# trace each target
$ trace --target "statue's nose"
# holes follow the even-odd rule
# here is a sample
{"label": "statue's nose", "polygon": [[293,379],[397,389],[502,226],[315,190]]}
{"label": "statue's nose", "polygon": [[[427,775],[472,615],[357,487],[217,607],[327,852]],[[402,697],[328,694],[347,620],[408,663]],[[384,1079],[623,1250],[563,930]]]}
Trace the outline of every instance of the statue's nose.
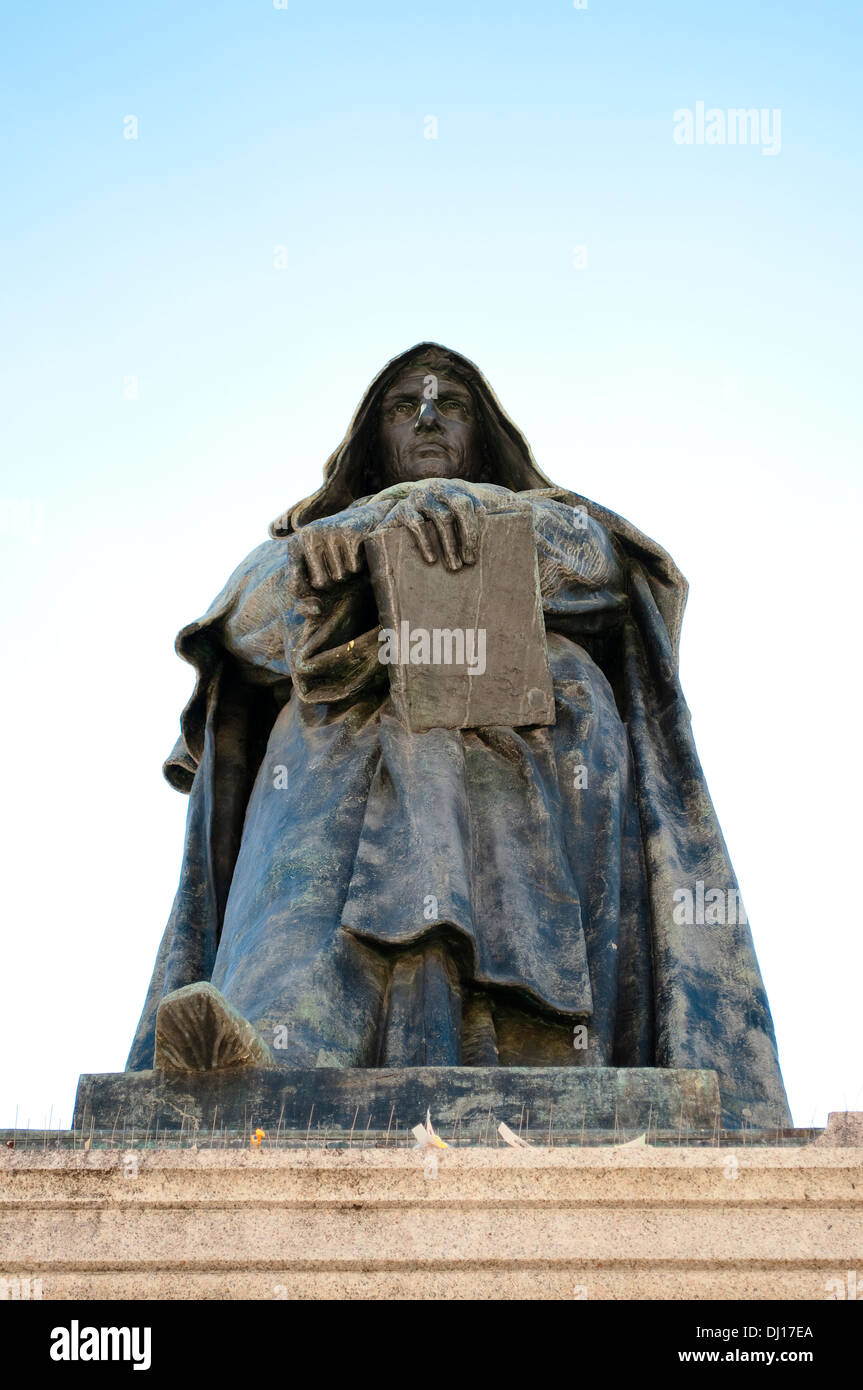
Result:
{"label": "statue's nose", "polygon": [[421,405],[418,416],[415,423],[415,430],[427,429],[439,426],[439,416],[433,399],[424,399]]}

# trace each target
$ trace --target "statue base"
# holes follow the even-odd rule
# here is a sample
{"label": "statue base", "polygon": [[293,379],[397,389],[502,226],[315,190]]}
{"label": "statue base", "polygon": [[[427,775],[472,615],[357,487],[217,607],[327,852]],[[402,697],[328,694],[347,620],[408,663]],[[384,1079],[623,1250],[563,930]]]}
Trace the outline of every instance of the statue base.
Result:
{"label": "statue base", "polygon": [[92,1130],[131,1133],[183,1130],[187,1134],[264,1129],[270,1134],[327,1131],[335,1137],[355,1133],[395,1134],[424,1121],[427,1109],[439,1133],[460,1132],[466,1137],[492,1136],[501,1120],[518,1132],[554,1140],[589,1130],[628,1133],[719,1129],[721,1108],[716,1072],[709,1070],[572,1067],[439,1067],[391,1069],[285,1069],[245,1067],[197,1072],[154,1071],[80,1076],[72,1128],[83,1133]]}
{"label": "statue base", "polygon": [[[495,1301],[708,1300],[702,1322],[713,1327],[733,1316],[715,1311],[718,1300],[771,1300],[770,1322],[807,1323],[808,1311],[791,1315],[775,1301],[857,1300],[863,1264],[863,1152],[857,1127],[857,1148],[843,1132],[836,1148],[805,1135],[764,1146],[738,1136],[731,1146],[678,1144],[617,1147],[547,1146],[540,1134],[531,1148],[457,1145],[442,1152],[436,1173],[426,1171],[424,1154],[401,1142],[384,1147],[338,1145],[223,1147],[203,1136],[199,1147],[145,1143],[140,1130],[133,1149],[55,1145],[58,1137],[17,1131],[15,1150],[0,1145],[0,1196],[5,1296],[20,1300],[382,1300]],[[148,1321],[143,1314],[93,1312],[87,1322]],[[702,1316],[689,1311],[685,1345],[699,1347],[692,1330]],[[831,1341],[825,1331],[814,1352],[822,1362]],[[647,1343],[638,1324],[637,1350],[644,1361]]]}

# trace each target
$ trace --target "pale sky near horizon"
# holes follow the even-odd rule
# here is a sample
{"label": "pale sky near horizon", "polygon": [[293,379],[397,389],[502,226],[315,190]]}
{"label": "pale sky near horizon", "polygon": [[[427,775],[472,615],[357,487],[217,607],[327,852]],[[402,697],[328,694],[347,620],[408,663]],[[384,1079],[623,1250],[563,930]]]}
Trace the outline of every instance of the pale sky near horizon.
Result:
{"label": "pale sky near horizon", "polygon": [[[19,6],[5,16],[0,87],[3,305],[0,495],[4,885],[0,999],[0,1125],[69,1124],[78,1073],[122,1070],[178,879],[186,804],[160,777],[193,676],[171,650],[175,631],[203,611],[276,514],[313,489],[368,382],[385,361],[419,339],[441,340],[477,362],[551,478],[619,512],[668,549],[691,583],[680,669],[704,770],[740,882],[776,1025],[781,1063],[796,1124],[824,1123],[828,1110],[863,1108],[858,1019],[863,960],[859,887],[861,754],[852,698],[859,685],[861,189],[860,12],[854,5],[634,3],[385,3],[154,3],[141,7],[86,3]],[[675,111],[767,111],[762,144],[676,144]],[[765,153],[768,126],[781,148]]]}

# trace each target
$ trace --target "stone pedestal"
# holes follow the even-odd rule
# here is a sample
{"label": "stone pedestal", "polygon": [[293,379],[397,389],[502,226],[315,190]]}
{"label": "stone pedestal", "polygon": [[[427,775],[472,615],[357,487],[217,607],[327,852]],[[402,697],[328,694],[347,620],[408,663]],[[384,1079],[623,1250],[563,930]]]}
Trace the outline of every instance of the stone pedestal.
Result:
{"label": "stone pedestal", "polygon": [[500,1120],[515,1128],[543,1136],[578,1135],[583,1129],[611,1132],[712,1130],[719,1127],[720,1103],[716,1074],[709,1071],[572,1067],[433,1067],[394,1069],[270,1069],[248,1067],[198,1073],[162,1071],[81,1076],[76,1102],[74,1127],[86,1133],[90,1128],[140,1135],[168,1129],[210,1136],[222,1128],[246,1132],[259,1126],[268,1131],[345,1134],[351,1131],[402,1133],[424,1119],[428,1108],[437,1127],[476,1140],[494,1133]]}
{"label": "stone pedestal", "polygon": [[423,1156],[402,1141],[399,1147],[277,1150],[161,1149],[136,1151],[0,1150],[0,1277],[18,1289],[38,1290],[43,1299],[145,1298],[150,1299],[785,1299],[855,1298],[863,1288],[863,1148],[803,1146],[454,1148],[441,1154],[436,1178],[424,1177]]}

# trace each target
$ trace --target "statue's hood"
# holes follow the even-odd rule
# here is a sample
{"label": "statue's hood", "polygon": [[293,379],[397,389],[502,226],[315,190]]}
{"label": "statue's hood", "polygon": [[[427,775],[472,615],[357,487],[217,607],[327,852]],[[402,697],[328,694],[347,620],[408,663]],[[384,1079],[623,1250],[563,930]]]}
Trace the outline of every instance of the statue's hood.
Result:
{"label": "statue's hood", "polygon": [[339,512],[357,499],[381,490],[373,475],[376,464],[378,420],[380,401],[393,380],[411,363],[428,362],[432,369],[448,370],[468,386],[473,396],[492,473],[488,480],[516,491],[551,487],[550,481],[537,467],[527,441],[503,410],[487,380],[473,362],[458,353],[439,344],[423,341],[392,359],[371,382],[356,411],[343,440],[324,465],[324,484],[314,493],[293,506],[271,523],[270,535],[282,538],[312,520]]}
{"label": "statue's hood", "polygon": [[553,497],[583,509],[608,529],[623,552],[642,566],[671,641],[671,663],[676,665],[681,622],[688,592],[687,582],[665,550],[618,514],[569,489],[555,486],[538,467],[525,438],[505,413],[491,387],[476,365],[459,353],[432,342],[420,343],[391,360],[371,383],[357,409],[343,441],[325,463],[323,484],[317,491],[284,512],[270,525],[270,536],[281,540],[313,520],[340,512],[356,500],[382,490],[382,484],[374,476],[379,465],[378,442],[379,404],[390,384],[410,363],[428,364],[431,370],[449,371],[471,389],[483,440],[489,481],[516,491],[543,490]]}

